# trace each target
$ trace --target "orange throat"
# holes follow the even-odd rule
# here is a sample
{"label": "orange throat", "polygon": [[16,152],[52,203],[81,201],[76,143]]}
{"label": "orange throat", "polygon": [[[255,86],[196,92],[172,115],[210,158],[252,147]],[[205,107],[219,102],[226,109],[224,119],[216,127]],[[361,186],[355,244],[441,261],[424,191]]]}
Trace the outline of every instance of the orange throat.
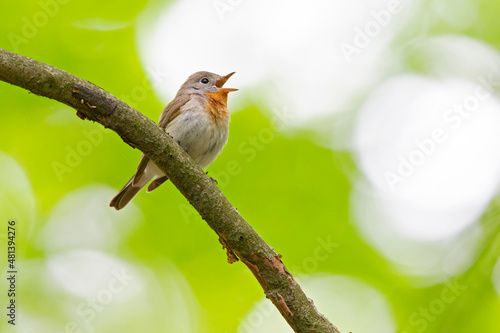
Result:
{"label": "orange throat", "polygon": [[222,120],[228,117],[229,113],[227,107],[227,99],[228,93],[233,89],[222,89],[217,92],[207,92],[203,94],[207,97],[207,110],[212,117],[214,121]]}

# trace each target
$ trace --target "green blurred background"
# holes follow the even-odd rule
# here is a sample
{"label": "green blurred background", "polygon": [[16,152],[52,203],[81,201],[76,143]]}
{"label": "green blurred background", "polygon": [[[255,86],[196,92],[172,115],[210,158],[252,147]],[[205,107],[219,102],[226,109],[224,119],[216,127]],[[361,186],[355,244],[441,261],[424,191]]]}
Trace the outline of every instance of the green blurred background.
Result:
{"label": "green blurred background", "polygon": [[[217,238],[170,182],[151,194],[141,193],[128,208],[118,213],[106,206],[134,171],[141,154],[122,142],[117,135],[98,124],[80,120],[71,108],[0,82],[0,215],[5,231],[8,218],[17,222],[18,306],[17,326],[11,327],[2,313],[1,332],[291,332],[266,299],[253,275],[239,262],[229,266]],[[290,125],[276,115],[256,84],[238,86],[238,78],[260,70],[249,63],[242,64],[230,86],[240,88],[239,97],[230,96],[229,106],[233,111],[228,144],[209,171],[233,205],[278,253],[321,311],[344,332],[499,332],[500,304],[494,281],[500,282],[494,267],[499,257],[498,220],[494,201],[475,225],[482,231],[467,254],[449,252],[449,256],[470,256],[469,262],[456,273],[416,274],[403,269],[369,241],[356,224],[352,204],[355,186],[362,175],[354,151],[344,142],[350,142],[354,116],[376,86],[386,78],[405,71],[429,75],[432,61],[402,46],[410,40],[452,33],[474,38],[497,50],[500,42],[498,16],[500,3],[490,0],[461,2],[460,8],[473,7],[476,13],[465,27],[455,20],[455,2],[424,1],[412,8],[388,43],[399,53],[399,62],[379,60],[386,71],[356,91],[356,96],[342,112],[331,112]],[[144,31],[144,12],[166,11],[178,1],[91,1],[3,1],[0,17],[0,47],[48,63],[97,84],[156,121],[164,105],[140,59],[139,21]],[[242,1],[220,2],[243,14],[250,5]],[[314,1],[314,11],[333,10],[327,2]],[[2,309],[7,303],[5,271],[2,276]],[[336,15],[342,15],[342,2],[336,2]],[[358,12],[364,12],[363,1],[356,1]],[[206,4],[191,8],[195,11],[207,10]],[[6,245],[6,235],[2,229],[2,252]],[[337,41],[322,41],[332,44],[338,54]],[[439,17],[430,8],[439,7]],[[207,4],[213,11],[218,2]],[[220,31],[209,31],[210,39]],[[195,69],[213,70],[193,64]],[[40,23],[30,30],[29,22]],[[426,248],[425,240],[416,251]],[[433,257],[432,245],[426,256]],[[286,4],[283,11],[274,15],[286,15]],[[441,242],[456,242],[455,237]],[[296,70],[292,61],[289,71]]]}

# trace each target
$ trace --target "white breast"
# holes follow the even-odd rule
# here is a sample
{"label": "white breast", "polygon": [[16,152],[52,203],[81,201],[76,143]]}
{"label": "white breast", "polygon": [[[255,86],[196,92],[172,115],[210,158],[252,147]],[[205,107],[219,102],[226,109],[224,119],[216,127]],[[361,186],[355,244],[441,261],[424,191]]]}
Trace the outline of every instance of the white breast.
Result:
{"label": "white breast", "polygon": [[172,121],[167,126],[165,130],[172,136],[174,140],[180,142],[181,146],[186,149],[189,155],[204,169],[213,162],[222,150],[226,143],[228,138],[229,126],[229,115],[226,120],[221,120],[214,122],[210,114],[201,110],[201,105],[193,100],[184,105],[182,112]]}

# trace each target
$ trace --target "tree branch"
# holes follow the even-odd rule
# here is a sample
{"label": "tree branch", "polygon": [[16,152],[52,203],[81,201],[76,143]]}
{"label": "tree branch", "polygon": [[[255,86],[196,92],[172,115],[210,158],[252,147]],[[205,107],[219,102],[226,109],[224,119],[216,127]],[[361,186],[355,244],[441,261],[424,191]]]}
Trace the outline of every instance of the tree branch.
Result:
{"label": "tree branch", "polygon": [[62,70],[24,56],[0,49],[0,80],[4,81],[28,90],[35,94],[53,99],[76,109],[79,117],[97,122],[117,133],[126,143],[140,150],[158,166],[218,235],[221,242],[228,252],[228,258],[235,254],[253,273],[264,290],[266,297],[270,299],[295,332],[329,332],[340,333],[315,307],[283,264],[278,254],[266,243],[229,202],[219,189],[203,171],[172,138],[152,121],[125,103],[99,87]]}

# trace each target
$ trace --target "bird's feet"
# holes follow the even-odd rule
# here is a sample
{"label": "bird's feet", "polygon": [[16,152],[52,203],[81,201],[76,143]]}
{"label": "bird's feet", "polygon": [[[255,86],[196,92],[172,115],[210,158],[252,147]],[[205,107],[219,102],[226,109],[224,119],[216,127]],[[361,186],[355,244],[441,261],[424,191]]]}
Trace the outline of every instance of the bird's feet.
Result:
{"label": "bird's feet", "polygon": [[[216,183],[214,184],[218,185],[218,181],[215,179],[211,177],[209,177],[213,183]],[[208,171],[206,173],[208,176]]]}

